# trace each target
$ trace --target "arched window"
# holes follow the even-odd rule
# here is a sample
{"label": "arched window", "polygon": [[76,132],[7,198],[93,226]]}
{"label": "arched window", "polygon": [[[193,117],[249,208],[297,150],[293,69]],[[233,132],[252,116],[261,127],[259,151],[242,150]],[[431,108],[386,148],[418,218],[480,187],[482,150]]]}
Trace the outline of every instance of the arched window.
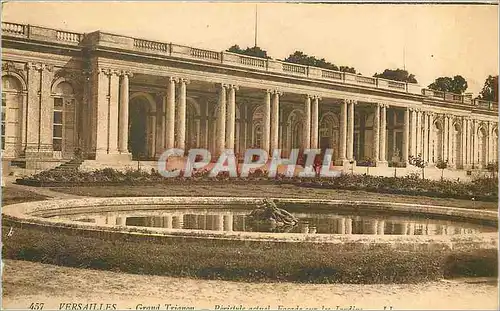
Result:
{"label": "arched window", "polygon": [[22,107],[23,97],[22,90],[23,90],[21,82],[15,77],[11,75],[6,75],[2,77],[2,102],[1,137],[1,147],[4,152],[4,156],[15,157],[21,150],[21,133]]}
{"label": "arched window", "polygon": [[53,101],[53,148],[55,157],[62,158],[66,158],[71,157],[74,153],[77,141],[76,120],[76,113],[75,100],[72,86],[68,82],[62,81],[54,88]]}

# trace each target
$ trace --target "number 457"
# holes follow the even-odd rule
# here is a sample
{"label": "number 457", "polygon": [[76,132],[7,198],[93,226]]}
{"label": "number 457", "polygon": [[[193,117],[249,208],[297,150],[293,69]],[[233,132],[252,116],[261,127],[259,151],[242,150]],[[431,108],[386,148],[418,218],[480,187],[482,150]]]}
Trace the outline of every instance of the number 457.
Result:
{"label": "number 457", "polygon": [[31,303],[30,308],[28,309],[35,310],[43,310],[44,304],[45,303]]}

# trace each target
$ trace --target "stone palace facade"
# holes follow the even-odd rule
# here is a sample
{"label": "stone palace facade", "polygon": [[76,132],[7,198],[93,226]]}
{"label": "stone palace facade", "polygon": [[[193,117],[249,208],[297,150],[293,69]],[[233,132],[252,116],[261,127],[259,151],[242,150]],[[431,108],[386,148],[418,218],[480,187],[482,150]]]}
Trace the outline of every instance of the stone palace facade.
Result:
{"label": "stone palace facade", "polygon": [[133,160],[154,161],[166,148],[207,148],[216,156],[225,148],[231,148],[238,154],[251,147],[269,150],[280,148],[285,158],[292,148],[334,149],[335,165],[345,168],[370,164],[382,168],[390,166],[405,167],[410,157],[420,155],[432,167],[440,159],[448,161],[449,167],[456,170],[484,169],[488,163],[497,162],[498,120],[498,103],[475,100],[471,96],[433,91],[412,84],[224,52],[220,52],[106,33],[99,31],[83,34],[27,25],[2,22],[2,160],[10,165],[51,167],[67,161],[79,153],[91,162],[114,165],[128,163]]}

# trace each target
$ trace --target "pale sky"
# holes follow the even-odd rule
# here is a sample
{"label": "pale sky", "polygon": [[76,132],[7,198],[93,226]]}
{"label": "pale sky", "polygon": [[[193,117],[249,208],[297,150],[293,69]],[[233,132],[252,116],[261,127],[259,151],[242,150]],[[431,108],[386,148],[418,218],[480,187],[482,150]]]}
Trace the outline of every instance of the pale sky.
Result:
{"label": "pale sky", "polygon": [[[440,76],[452,76],[460,74],[465,77],[469,85],[468,91],[476,95],[481,90],[487,75],[498,75],[498,5],[411,5],[377,4],[312,4],[260,3],[258,7],[258,46],[268,51],[268,55],[276,59],[283,59],[296,50],[325,59],[337,65],[346,65],[354,67],[364,75],[370,76],[387,68],[405,67],[409,72],[415,74],[420,85],[426,86]],[[4,21],[30,24],[79,32],[90,32],[98,30],[124,35],[221,51],[235,44],[243,48],[254,45],[255,4],[243,3],[104,2],[30,2],[11,2],[3,4],[2,17]]]}

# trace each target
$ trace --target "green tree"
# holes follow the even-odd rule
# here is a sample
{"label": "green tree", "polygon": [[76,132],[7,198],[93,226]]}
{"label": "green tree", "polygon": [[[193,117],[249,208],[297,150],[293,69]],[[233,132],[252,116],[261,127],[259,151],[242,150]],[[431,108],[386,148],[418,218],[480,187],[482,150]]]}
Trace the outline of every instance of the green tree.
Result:
{"label": "green tree", "polygon": [[499,86],[498,75],[497,76],[493,76],[489,75],[485,82],[482,90],[479,95],[479,99],[481,99],[491,101],[498,102],[499,98],[498,97],[498,90]]}
{"label": "green tree", "polygon": [[452,78],[450,77],[439,77],[432,83],[428,87],[429,89],[439,91],[450,92],[454,93],[461,94],[467,90],[468,86],[467,81],[461,75],[457,75]]}
{"label": "green tree", "polygon": [[234,45],[227,49],[228,53],[229,52],[246,55],[255,57],[266,58],[268,59],[272,57],[267,55],[267,51],[264,50],[259,47],[255,46],[256,47],[248,47],[244,50],[239,47],[239,45]]}
{"label": "green tree", "polygon": [[448,161],[443,161],[442,159],[438,159],[437,164],[436,162],[436,166],[437,168],[442,170],[441,180],[443,180],[444,172],[444,168],[445,170],[448,166]]}
{"label": "green tree", "polygon": [[386,79],[396,81],[412,83],[418,83],[418,82],[413,74],[409,74],[408,71],[402,69],[396,68],[398,69],[385,69],[383,73],[377,74],[379,73],[375,73],[374,77]]}
{"label": "green tree", "polygon": [[409,160],[408,162],[412,165],[413,165],[422,169],[422,179],[425,179],[425,167],[427,166],[427,162],[424,161],[421,155],[419,153],[417,157],[413,156],[409,156]]}
{"label": "green tree", "polygon": [[331,70],[347,72],[352,73],[356,73],[355,68],[347,66],[338,66],[330,62],[328,62],[323,58],[319,59],[314,56],[310,56],[306,54],[301,51],[296,51],[283,60],[286,62],[294,63],[303,65],[307,66],[311,66],[318,67]]}

